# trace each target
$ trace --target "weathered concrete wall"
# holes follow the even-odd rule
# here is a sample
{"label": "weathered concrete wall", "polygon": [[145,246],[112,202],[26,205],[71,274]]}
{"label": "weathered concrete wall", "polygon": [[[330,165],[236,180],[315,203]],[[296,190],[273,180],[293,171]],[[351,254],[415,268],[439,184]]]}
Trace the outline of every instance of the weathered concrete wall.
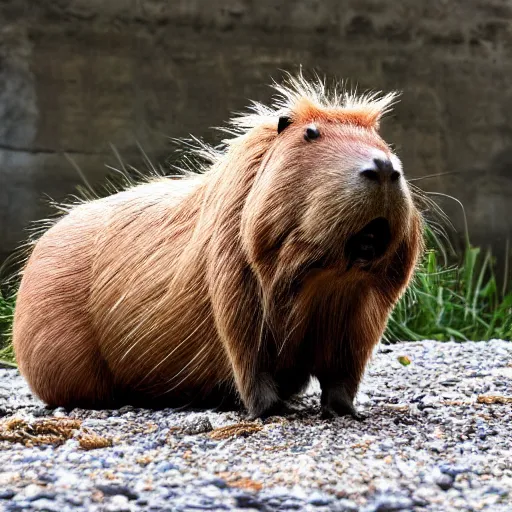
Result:
{"label": "weathered concrete wall", "polygon": [[[100,181],[106,172],[105,163],[116,163],[109,144],[113,144],[127,161],[138,160],[137,140],[152,158],[161,159],[171,151],[166,136],[196,135],[211,138],[209,127],[223,123],[231,110],[246,106],[248,99],[268,100],[270,77],[279,77],[281,69],[296,70],[299,64],[331,76],[346,77],[363,88],[404,90],[394,116],[384,124],[385,136],[395,143],[410,177],[447,172],[456,173],[420,181],[423,188],[453,194],[465,204],[473,241],[491,243],[500,251],[512,233],[512,87],[512,4],[504,0],[429,1],[341,0],[259,0],[174,0],[4,0],[0,6],[0,254],[5,255],[16,246],[27,223],[46,214],[43,193],[58,199],[71,192],[80,179],[69,158],[82,169],[92,183]],[[457,226],[462,226],[462,214],[454,202],[442,201]]]}

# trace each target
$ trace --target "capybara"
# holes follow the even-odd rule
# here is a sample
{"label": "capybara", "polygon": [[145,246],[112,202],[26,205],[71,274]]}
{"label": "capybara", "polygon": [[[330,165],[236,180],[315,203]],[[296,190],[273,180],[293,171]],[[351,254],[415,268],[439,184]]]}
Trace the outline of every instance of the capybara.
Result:
{"label": "capybara", "polygon": [[302,391],[313,376],[321,383],[321,404],[324,415],[356,414],[354,399],[367,362],[382,335],[391,310],[409,282],[422,249],[423,222],[404,177],[400,161],[379,134],[380,118],[390,109],[396,95],[369,94],[360,96],[300,76],[286,78],[269,107],[254,102],[249,113],[234,118],[227,129],[230,137],[218,149],[203,145],[199,152],[210,162],[202,172],[190,173],[179,179],[157,178],[107,197],[76,205],[36,242],[23,274],[16,305],[14,325],[14,348],[21,372],[37,395],[51,406],[103,408],[132,404],[148,407],[210,406],[242,403],[252,418],[286,411],[286,400]]}

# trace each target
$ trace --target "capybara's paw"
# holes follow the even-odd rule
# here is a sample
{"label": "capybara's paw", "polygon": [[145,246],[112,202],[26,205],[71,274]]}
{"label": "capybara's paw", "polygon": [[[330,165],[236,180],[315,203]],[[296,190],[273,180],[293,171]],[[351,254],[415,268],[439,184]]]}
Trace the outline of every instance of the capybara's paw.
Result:
{"label": "capybara's paw", "polygon": [[321,409],[321,415],[322,419],[332,419],[337,417],[346,416],[350,416],[354,419],[358,421],[364,421],[368,417],[361,413],[353,406],[348,406],[344,404],[333,407],[324,405]]}
{"label": "capybara's paw", "polygon": [[283,401],[279,401],[273,405],[262,411],[256,416],[250,413],[249,412],[248,419],[253,420],[257,418],[266,419],[270,417],[279,416],[288,416],[299,413],[299,411]]}
{"label": "capybara's paw", "polygon": [[248,412],[248,419],[264,418],[273,415],[273,411],[278,411],[282,406],[282,402],[278,396],[275,381],[269,374],[261,373],[256,377],[249,393],[245,400]]}
{"label": "capybara's paw", "polygon": [[323,418],[331,418],[343,416],[350,416],[359,421],[366,419],[366,417],[357,411],[354,405],[354,393],[348,393],[346,383],[339,383],[338,385],[322,389],[321,406],[321,414]]}

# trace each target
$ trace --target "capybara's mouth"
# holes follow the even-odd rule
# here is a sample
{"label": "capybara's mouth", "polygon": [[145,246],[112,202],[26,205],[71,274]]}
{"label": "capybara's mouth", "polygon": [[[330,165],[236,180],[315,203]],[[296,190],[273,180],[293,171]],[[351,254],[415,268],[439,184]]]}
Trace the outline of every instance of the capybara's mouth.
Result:
{"label": "capybara's mouth", "polygon": [[383,256],[388,248],[391,241],[391,232],[388,220],[382,217],[373,220],[369,223],[361,230],[354,235],[350,237],[345,246],[345,253],[351,265],[355,263],[367,264]]}

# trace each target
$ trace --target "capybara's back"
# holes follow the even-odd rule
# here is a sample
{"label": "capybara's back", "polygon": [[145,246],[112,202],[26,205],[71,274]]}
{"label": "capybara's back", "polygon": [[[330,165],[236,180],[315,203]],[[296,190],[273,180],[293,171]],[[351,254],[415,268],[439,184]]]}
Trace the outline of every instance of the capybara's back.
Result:
{"label": "capybara's back", "polygon": [[421,249],[421,222],[397,158],[378,134],[380,120],[394,96],[357,97],[339,92],[330,96],[322,83],[310,84],[301,77],[278,89],[279,97],[271,108],[255,105],[253,114],[234,120],[233,129],[238,133],[220,150],[201,148],[211,163],[204,173],[177,179],[164,178],[75,207],[38,240],[25,268],[17,300],[14,325],[14,346],[20,369],[34,391],[50,405],[108,407],[129,403],[149,406],[198,404],[212,406],[240,399],[253,417],[279,412],[288,398],[301,391],[313,375],[322,386],[322,408],[325,414],[356,414],[352,403],[369,356],[383,332],[390,311],[410,279]]}

